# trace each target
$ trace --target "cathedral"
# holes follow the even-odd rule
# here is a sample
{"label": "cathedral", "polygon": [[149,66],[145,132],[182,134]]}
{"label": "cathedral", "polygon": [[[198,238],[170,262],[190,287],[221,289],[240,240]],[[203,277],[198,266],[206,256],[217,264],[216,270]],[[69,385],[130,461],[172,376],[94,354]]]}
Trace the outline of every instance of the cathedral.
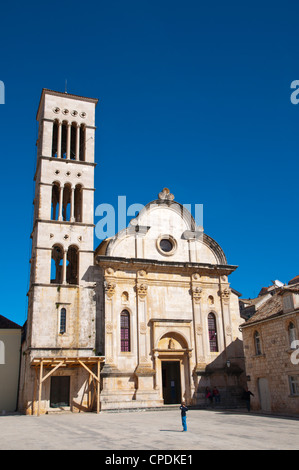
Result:
{"label": "cathedral", "polygon": [[80,96],[43,89],[37,113],[37,120],[39,124],[35,181],[34,216],[31,238],[30,283],[28,294],[28,315],[23,343],[19,393],[19,409],[26,414],[40,414],[66,409],[76,412],[111,410],[157,408],[186,401],[188,405],[199,406],[205,402],[205,390],[216,386],[224,398],[235,396],[245,380],[242,338],[240,329],[239,293],[229,286],[228,276],[238,267],[229,264],[221,247],[197,225],[193,217],[167,188],[162,188],[124,229],[104,241],[94,250],[94,232],[95,110],[98,100]]}

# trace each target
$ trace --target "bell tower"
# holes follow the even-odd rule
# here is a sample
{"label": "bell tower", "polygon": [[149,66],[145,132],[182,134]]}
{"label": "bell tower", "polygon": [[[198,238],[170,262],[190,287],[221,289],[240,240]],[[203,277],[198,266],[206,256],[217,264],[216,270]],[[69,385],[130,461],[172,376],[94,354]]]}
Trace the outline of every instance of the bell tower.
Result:
{"label": "bell tower", "polygon": [[[81,375],[87,374],[85,359],[95,356],[95,334],[96,308],[93,276],[94,254],[93,238],[94,234],[94,182],[95,110],[98,100],[50,90],[43,88],[37,114],[37,120],[39,124],[37,147],[37,159],[35,177],[34,218],[33,222],[31,264],[26,340],[23,345],[23,358],[20,393],[20,405],[28,413],[34,412],[32,403],[38,398],[34,397],[34,366],[42,368],[46,363],[52,370],[59,364],[56,375],[69,377],[69,391],[65,393],[62,401],[72,403],[72,395],[81,396],[75,385]],[[59,402],[58,389],[52,393],[49,379],[42,393],[40,389],[39,405],[44,411]],[[77,368],[73,366],[84,363],[85,367]],[[43,379],[39,379],[39,385],[43,384]]]}

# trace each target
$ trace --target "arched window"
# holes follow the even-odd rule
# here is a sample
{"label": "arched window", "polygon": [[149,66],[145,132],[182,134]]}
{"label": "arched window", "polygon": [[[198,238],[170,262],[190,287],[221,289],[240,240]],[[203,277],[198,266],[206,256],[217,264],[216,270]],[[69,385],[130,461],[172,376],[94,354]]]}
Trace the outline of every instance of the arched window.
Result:
{"label": "arched window", "polygon": [[208,318],[208,325],[209,337],[210,351],[213,352],[218,352],[217,332],[216,325],[216,318],[214,314],[215,313],[209,313]]}
{"label": "arched window", "polygon": [[0,340],[0,364],[5,364],[5,346],[4,342]]}
{"label": "arched window", "polygon": [[80,185],[76,185],[74,195],[74,213],[75,221],[78,222],[82,222],[82,186]]}
{"label": "arched window", "polygon": [[255,351],[256,355],[260,355],[262,354],[261,349],[261,344],[260,335],[258,331],[255,331],[254,335]]}
{"label": "arched window", "polygon": [[60,313],[60,334],[64,334],[66,331],[66,310],[65,308],[61,308]]}
{"label": "arched window", "polygon": [[288,327],[289,345],[291,349],[296,349],[296,342],[295,344],[296,338],[296,333],[295,326],[293,322],[290,322],[288,326]]}
{"label": "arched window", "polygon": [[80,142],[79,159],[81,161],[85,161],[85,154],[86,136],[86,130],[84,125],[81,125],[79,129],[77,131],[81,132],[80,133]]}
{"label": "arched window", "polygon": [[124,309],[121,313],[120,321],[121,351],[122,352],[129,352],[130,350],[130,315],[128,311]]}
{"label": "arched window", "polygon": [[52,144],[52,157],[57,157],[58,143],[58,122],[56,119],[53,124]]}
{"label": "arched window", "polygon": [[77,125],[74,121],[71,126],[71,133],[70,152],[70,158],[71,160],[75,160],[76,158],[76,150],[77,132]]}
{"label": "arched window", "polygon": [[69,247],[67,254],[67,258],[66,277],[66,281],[69,285],[70,284],[78,285],[78,249],[77,247],[73,245]]}
{"label": "arched window", "polygon": [[71,213],[71,185],[67,183],[64,187],[63,192],[62,214],[63,221],[70,221]]}
{"label": "arched window", "polygon": [[63,248],[59,245],[54,245],[52,249],[51,270],[51,283],[58,284],[62,284],[63,264]]}
{"label": "arched window", "polygon": [[67,121],[63,121],[62,123],[61,130],[61,157],[65,159],[67,158],[67,139],[68,129],[68,125]]}
{"label": "arched window", "polygon": [[59,206],[60,190],[60,186],[58,182],[54,182],[52,188],[52,196],[51,215],[51,220],[58,220],[59,212]]}

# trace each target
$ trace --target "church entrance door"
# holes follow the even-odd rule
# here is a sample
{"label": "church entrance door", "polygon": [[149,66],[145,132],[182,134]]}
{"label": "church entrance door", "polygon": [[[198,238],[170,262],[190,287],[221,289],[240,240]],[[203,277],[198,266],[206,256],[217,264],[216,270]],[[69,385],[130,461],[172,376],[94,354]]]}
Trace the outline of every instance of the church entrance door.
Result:
{"label": "church entrance door", "polygon": [[57,408],[70,405],[70,376],[52,376],[51,379],[50,402],[50,408]]}
{"label": "church entrance door", "polygon": [[164,404],[177,404],[181,402],[181,382],[180,365],[180,361],[162,361],[162,376],[163,394]]}

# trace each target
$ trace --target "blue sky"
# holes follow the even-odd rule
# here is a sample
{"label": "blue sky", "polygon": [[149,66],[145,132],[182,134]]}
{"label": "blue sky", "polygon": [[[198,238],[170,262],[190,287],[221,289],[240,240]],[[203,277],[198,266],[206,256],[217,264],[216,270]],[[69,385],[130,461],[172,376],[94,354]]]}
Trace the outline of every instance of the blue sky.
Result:
{"label": "blue sky", "polygon": [[143,204],[155,199],[163,187],[169,187],[178,202],[204,205],[204,230],[223,247],[229,263],[240,266],[230,277],[231,286],[247,297],[255,297],[262,287],[277,279],[285,282],[299,274],[298,235],[298,202],[299,106],[291,103],[291,81],[299,79],[298,26],[299,3],[295,1],[221,1],[207,2],[191,0],[146,0],[65,2],[53,0],[50,4],[35,1],[6,3],[1,6],[1,49],[0,78],[5,84],[5,104],[0,106],[2,225],[1,282],[2,298],[0,313],[21,324],[26,320],[30,254],[37,128],[36,113],[42,88],[64,91],[66,78],[68,92],[100,99],[97,110],[95,206],[103,202],[116,205],[118,195],[126,195],[128,205],[137,202]]}

